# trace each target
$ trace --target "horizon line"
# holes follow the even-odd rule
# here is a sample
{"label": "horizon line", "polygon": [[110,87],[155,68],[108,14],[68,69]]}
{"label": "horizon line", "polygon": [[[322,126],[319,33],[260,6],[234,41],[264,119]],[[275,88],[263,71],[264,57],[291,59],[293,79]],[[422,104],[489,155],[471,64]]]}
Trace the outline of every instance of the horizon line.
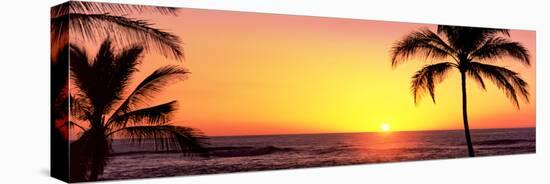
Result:
{"label": "horizon line", "polygon": [[[413,130],[391,131],[387,132],[375,131],[368,131],[346,132],[333,132],[303,133],[292,133],[270,134],[253,134],[231,135],[212,135],[214,136],[205,135],[208,137],[236,137],[257,136],[276,136],[297,135],[307,135],[328,134],[342,134],[363,133],[381,133],[386,134],[393,133],[414,132],[420,132],[441,131],[464,131],[464,129],[433,129],[431,130]],[[484,130],[505,129],[530,129],[535,128],[536,130],[536,126],[532,127],[513,127],[491,128],[476,128],[474,129],[470,128],[470,130]]]}

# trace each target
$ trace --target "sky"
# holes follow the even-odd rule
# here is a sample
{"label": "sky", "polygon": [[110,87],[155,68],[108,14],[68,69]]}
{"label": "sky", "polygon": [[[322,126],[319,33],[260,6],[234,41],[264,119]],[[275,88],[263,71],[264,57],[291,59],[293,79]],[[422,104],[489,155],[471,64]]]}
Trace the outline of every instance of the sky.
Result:
{"label": "sky", "polygon": [[[190,9],[182,8],[177,16],[155,15],[134,15],[152,23],[158,27],[182,37],[186,60],[180,62],[155,54],[147,54],[134,79],[134,86],[158,67],[173,64],[184,66],[191,72],[187,80],[173,84],[165,89],[151,104],[157,104],[173,100],[179,100],[179,108],[174,117],[174,124],[196,128],[210,136],[351,132],[379,132],[383,126],[390,126],[392,131],[463,129],[460,80],[458,71],[453,71],[446,80],[436,87],[436,105],[428,96],[415,105],[410,88],[411,76],[423,66],[430,63],[420,59],[413,59],[392,69],[390,62],[390,50],[393,44],[411,32],[426,27],[435,31],[436,25],[347,19]],[[529,83],[530,103],[520,101],[520,109],[516,108],[506,96],[488,80],[487,91],[483,90],[471,80],[467,80],[469,123],[472,129],[491,128],[535,127],[535,31],[511,30],[511,39],[522,43],[529,50],[533,62],[531,66],[526,66],[507,58],[493,63],[515,70]]]}

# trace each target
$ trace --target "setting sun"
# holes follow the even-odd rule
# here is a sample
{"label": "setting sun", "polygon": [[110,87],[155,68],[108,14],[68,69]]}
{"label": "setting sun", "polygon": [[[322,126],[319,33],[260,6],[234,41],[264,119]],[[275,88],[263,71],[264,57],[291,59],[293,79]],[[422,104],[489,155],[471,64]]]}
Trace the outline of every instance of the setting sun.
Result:
{"label": "setting sun", "polygon": [[390,131],[390,127],[391,128],[389,124],[385,123],[384,122],[381,126],[381,130],[384,132],[386,132]]}

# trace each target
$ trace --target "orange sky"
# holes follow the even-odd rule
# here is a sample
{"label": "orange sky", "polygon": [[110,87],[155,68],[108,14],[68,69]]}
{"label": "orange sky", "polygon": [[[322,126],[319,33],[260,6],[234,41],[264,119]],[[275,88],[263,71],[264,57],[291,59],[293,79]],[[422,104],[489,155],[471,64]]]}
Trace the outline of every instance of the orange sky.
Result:
{"label": "orange sky", "polygon": [[[445,129],[462,129],[462,123],[459,72],[453,72],[436,90],[436,105],[427,97],[415,106],[409,87],[412,74],[426,63],[419,60],[413,60],[394,69],[390,65],[390,49],[392,44],[410,32],[426,26],[434,30],[436,25],[296,16],[188,9],[182,9],[177,17],[157,15],[141,15],[137,17],[146,19],[163,29],[179,35],[184,43],[186,59],[182,64],[154,54],[147,55],[136,80],[141,80],[158,67],[169,64],[181,64],[192,72],[188,80],[170,86],[156,99],[155,104],[175,99],[181,103],[174,120],[179,124],[197,128],[209,135],[284,134],[303,133],[379,131],[382,123],[390,124],[392,131]],[[521,110],[516,109],[503,93],[490,83],[486,92],[482,90],[472,81],[468,81],[470,128],[535,127],[535,64],[529,67],[510,61],[503,61],[498,63],[519,72],[530,85],[529,90],[531,103],[520,102]],[[523,43],[531,53],[535,62],[535,32],[513,30],[510,38]]]}

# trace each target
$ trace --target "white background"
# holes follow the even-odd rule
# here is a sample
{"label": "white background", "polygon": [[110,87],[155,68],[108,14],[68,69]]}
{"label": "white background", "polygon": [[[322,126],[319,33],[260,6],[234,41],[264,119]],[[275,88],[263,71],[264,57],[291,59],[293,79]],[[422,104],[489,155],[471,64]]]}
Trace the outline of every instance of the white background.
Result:
{"label": "white background", "polygon": [[[537,153],[528,155],[504,156],[484,158],[443,160],[306,169],[183,177],[175,177],[112,182],[105,183],[237,183],[241,184],[256,183],[422,183],[550,183],[550,175],[549,126],[545,125],[549,119],[549,81],[550,56],[547,52],[550,47],[550,15],[550,5],[545,5],[544,0],[491,1],[487,0],[381,0],[375,1],[361,0],[355,1],[347,0],[315,1],[295,0],[198,0],[191,1],[176,0],[116,0],[115,2],[230,10],[352,18],[428,23],[438,23],[462,25],[498,27],[537,30]],[[0,7],[1,18],[0,52],[0,183],[63,183],[49,176],[49,7],[62,2],[58,0],[2,0]]]}

